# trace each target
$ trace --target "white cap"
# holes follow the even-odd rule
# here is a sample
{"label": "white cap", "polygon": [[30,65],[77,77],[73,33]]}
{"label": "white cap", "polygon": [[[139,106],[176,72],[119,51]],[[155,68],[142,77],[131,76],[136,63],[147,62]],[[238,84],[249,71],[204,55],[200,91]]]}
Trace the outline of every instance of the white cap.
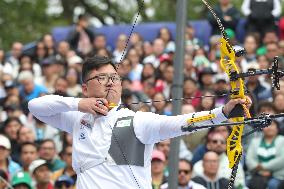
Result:
{"label": "white cap", "polygon": [[76,55],[77,56],[73,56],[69,58],[67,62],[68,62],[69,65],[71,65],[79,63],[79,64],[82,63],[83,63],[83,59],[80,57]]}
{"label": "white cap", "polygon": [[43,165],[47,164],[47,161],[42,159],[38,159],[36,160],[35,160],[30,164],[29,169],[30,174],[33,174],[36,169]]}
{"label": "white cap", "polygon": [[20,81],[20,82],[24,80],[33,80],[34,78],[33,73],[31,71],[25,70],[27,71],[23,71],[19,73],[18,77],[18,81]]}
{"label": "white cap", "polygon": [[4,147],[9,150],[11,149],[11,144],[9,140],[6,136],[2,135],[0,135],[0,146]]}
{"label": "white cap", "polygon": [[247,65],[247,69],[260,69],[260,67],[258,63],[256,62],[252,62],[248,64]]}
{"label": "white cap", "polygon": [[219,81],[223,81],[227,83],[229,82],[229,79],[227,75],[222,73],[219,73],[215,75],[214,78],[215,83]]}

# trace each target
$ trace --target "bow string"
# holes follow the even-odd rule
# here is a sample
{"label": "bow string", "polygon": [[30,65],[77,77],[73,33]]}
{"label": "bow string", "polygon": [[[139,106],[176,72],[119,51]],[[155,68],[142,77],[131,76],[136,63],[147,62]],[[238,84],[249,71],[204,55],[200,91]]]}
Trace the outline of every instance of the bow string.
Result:
{"label": "bow string", "polygon": [[[206,0],[202,0],[217,21],[221,34],[220,45],[221,43],[221,54],[220,65],[223,70],[229,77],[231,89],[229,94],[211,95],[188,97],[184,97],[176,99],[171,99],[147,101],[141,101],[137,102],[116,104],[111,102],[107,105],[110,109],[117,106],[122,107],[127,107],[132,104],[150,104],[160,102],[171,102],[177,100],[183,100],[201,98],[212,98],[226,96],[230,96],[231,99],[241,98],[247,100],[245,95],[246,91],[244,83],[244,78],[264,74],[271,75],[272,87],[280,90],[279,79],[284,76],[284,72],[279,70],[278,69],[278,57],[275,56],[272,67],[266,70],[251,70],[245,73],[240,72],[235,62],[236,57],[242,56],[246,51],[243,49],[235,51],[230,43],[225,31],[223,24],[212,8]],[[238,165],[242,156],[242,149],[241,139],[248,136],[254,132],[270,125],[272,120],[278,117],[284,117],[284,114],[269,115],[265,114],[261,114],[259,117],[251,118],[249,111],[245,105],[236,105],[236,106],[229,115],[230,119],[230,123],[224,123],[212,125],[207,125],[195,127],[191,125],[182,126],[182,131],[194,131],[203,128],[208,128],[218,126],[229,126],[233,125],[233,129],[227,140],[227,153],[229,161],[229,166],[232,170],[228,189],[232,189],[235,181]],[[120,60],[118,67],[124,58],[129,42],[144,3],[143,0],[140,3],[138,12],[133,24]],[[132,175],[138,188],[141,188],[122,149],[120,148],[120,144],[115,134],[113,132],[113,136],[122,154],[125,161],[128,165]],[[255,127],[250,133],[243,134],[243,130],[246,123]]]}

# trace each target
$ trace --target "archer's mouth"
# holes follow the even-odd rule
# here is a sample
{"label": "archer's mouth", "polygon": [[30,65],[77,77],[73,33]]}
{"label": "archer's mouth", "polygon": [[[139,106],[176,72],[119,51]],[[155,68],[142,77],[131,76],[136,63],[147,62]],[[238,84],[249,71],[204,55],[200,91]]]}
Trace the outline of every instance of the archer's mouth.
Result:
{"label": "archer's mouth", "polygon": [[109,92],[115,92],[116,94],[116,90],[112,89],[107,89],[104,91]]}

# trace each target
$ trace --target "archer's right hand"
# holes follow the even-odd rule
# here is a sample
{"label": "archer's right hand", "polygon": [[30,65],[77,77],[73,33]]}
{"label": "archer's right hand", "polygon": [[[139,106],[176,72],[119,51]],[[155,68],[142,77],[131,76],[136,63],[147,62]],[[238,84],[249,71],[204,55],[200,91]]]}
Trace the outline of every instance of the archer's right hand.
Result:
{"label": "archer's right hand", "polygon": [[109,110],[107,106],[108,105],[108,101],[106,99],[102,98],[83,98],[79,101],[78,110],[85,113],[90,113],[94,115],[102,114],[103,115],[107,115],[107,114]]}

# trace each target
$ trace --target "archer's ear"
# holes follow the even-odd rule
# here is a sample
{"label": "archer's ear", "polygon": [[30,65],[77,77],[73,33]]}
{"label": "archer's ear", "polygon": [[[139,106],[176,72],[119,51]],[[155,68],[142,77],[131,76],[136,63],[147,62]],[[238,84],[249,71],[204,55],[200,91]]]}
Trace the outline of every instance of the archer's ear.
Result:
{"label": "archer's ear", "polygon": [[82,86],[82,94],[86,97],[88,97],[88,88],[86,83],[83,83]]}

